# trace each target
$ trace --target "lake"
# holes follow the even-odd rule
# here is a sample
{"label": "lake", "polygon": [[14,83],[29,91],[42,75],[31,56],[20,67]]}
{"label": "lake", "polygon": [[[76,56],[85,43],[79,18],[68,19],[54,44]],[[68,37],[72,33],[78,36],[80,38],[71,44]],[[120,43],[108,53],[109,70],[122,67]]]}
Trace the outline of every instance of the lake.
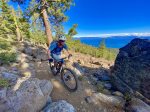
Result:
{"label": "lake", "polygon": [[[135,38],[150,39],[150,37],[143,37],[129,36],[125,36],[121,37],[111,37],[105,38],[105,45],[106,43],[106,47],[111,48],[119,48],[123,47],[129,43],[129,42]],[[98,47],[99,47],[101,40],[104,39],[104,38],[98,37],[81,37],[79,38],[73,38],[76,40],[80,40],[82,44],[83,43],[91,46]]]}

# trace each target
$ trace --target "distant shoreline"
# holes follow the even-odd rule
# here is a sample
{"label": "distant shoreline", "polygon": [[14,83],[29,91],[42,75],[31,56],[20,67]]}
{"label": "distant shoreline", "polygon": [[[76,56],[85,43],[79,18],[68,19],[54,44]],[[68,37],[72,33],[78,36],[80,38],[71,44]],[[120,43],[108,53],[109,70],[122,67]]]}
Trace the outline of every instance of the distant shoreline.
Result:
{"label": "distant shoreline", "polygon": [[74,37],[75,40],[80,40],[81,42],[82,43],[83,43],[87,45],[94,46],[92,47],[96,47],[98,48],[100,43],[102,39],[105,39],[105,43],[107,48],[116,48],[114,49],[118,48],[116,49],[123,47],[129,43],[129,42],[135,38],[148,39],[150,39],[150,36],[141,36],[143,37],[135,36],[114,36],[112,37],[107,38],[97,37],[77,37],[79,38]]}
{"label": "distant shoreline", "polygon": [[78,36],[80,35],[76,36],[75,37],[75,38],[79,38],[82,37],[80,38],[85,37],[96,37],[105,38],[118,37],[127,37],[127,36],[131,37],[135,36],[136,37],[150,37],[150,33],[148,32],[144,32],[146,33],[119,33],[105,34],[98,34],[90,35],[84,36],[86,35],[82,36],[84,35],[80,36],[82,35]]}

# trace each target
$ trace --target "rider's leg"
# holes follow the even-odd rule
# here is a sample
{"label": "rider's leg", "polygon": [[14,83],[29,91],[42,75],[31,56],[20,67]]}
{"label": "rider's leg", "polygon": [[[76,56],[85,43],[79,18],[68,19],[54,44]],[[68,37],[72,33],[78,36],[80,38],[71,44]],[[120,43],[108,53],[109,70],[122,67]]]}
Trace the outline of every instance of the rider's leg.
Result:
{"label": "rider's leg", "polygon": [[64,59],[62,59],[58,62],[59,68],[58,66],[59,69],[58,71],[60,74],[62,66],[64,62]]}
{"label": "rider's leg", "polygon": [[53,59],[54,64],[53,69],[53,70],[56,74],[57,71],[56,67],[57,65],[57,63],[55,55],[52,53],[51,56]]}
{"label": "rider's leg", "polygon": [[[55,71],[58,71],[59,72],[60,71],[59,68],[60,68],[60,65],[63,65],[59,63],[60,62],[60,60],[63,60],[61,59],[61,55],[57,55],[57,54],[52,54],[52,56],[54,60],[54,69],[55,69]],[[58,64],[59,63],[59,64]]]}
{"label": "rider's leg", "polygon": [[61,55],[53,54],[52,55],[52,56],[56,62],[59,62],[61,59]]}

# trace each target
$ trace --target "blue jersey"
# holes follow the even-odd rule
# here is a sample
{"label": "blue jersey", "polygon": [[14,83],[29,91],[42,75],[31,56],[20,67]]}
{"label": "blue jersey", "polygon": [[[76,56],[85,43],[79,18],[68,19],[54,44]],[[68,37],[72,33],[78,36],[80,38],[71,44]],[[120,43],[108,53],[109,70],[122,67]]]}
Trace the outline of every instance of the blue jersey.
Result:
{"label": "blue jersey", "polygon": [[63,45],[63,47],[59,47],[58,44],[58,42],[57,41],[53,41],[50,45],[49,49],[52,54],[61,55],[61,51],[64,49],[68,50],[68,48],[66,44]]}

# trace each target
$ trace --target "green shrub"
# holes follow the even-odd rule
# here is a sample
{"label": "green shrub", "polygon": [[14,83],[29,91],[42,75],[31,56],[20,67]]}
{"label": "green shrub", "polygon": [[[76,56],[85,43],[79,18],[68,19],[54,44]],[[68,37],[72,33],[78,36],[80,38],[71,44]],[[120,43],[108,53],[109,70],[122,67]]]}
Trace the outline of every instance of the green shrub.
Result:
{"label": "green shrub", "polygon": [[39,31],[33,31],[35,32],[30,32],[30,36],[29,40],[32,42],[36,43],[45,44],[46,42],[46,37],[44,33],[45,32]]}
{"label": "green shrub", "polygon": [[9,84],[8,80],[0,78],[0,87],[8,87],[9,85]]}
{"label": "green shrub", "polygon": [[98,83],[96,86],[97,91],[103,93],[104,87],[102,83]]}
{"label": "green shrub", "polygon": [[79,81],[83,81],[84,77],[83,76],[79,76],[78,79]]}
{"label": "green shrub", "polygon": [[68,47],[72,50],[76,52],[79,52],[84,54],[88,54],[92,56],[93,57],[99,58],[103,58],[107,60],[115,60],[116,57],[118,53],[118,50],[116,49],[109,49],[105,47],[98,48],[86,45],[87,44],[83,44],[78,40],[68,40],[67,43]]}
{"label": "green shrub", "polygon": [[132,97],[132,95],[131,94],[127,92],[126,94],[125,92],[124,99],[127,101],[131,101]]}
{"label": "green shrub", "polygon": [[0,59],[2,62],[3,63],[7,64],[11,62],[15,62],[16,60],[16,53],[7,51],[3,52],[0,52]]}
{"label": "green shrub", "polygon": [[5,64],[9,64],[8,63],[16,61],[16,52],[14,46],[12,45],[12,41],[6,40],[8,39],[0,38],[0,61]]}

